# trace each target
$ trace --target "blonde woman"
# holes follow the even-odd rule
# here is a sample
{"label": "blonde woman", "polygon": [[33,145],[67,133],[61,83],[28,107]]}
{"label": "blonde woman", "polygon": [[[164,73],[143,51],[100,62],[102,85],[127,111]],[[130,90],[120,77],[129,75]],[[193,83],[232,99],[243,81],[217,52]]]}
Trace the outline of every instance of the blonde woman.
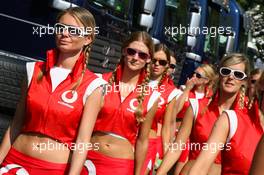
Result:
{"label": "blonde woman", "polygon": [[[208,174],[211,166],[219,152],[221,151],[222,157],[222,175],[237,174],[245,175],[249,174],[249,170],[252,160],[254,152],[262,134],[262,132],[258,128],[259,123],[254,122],[248,114],[248,110],[244,106],[245,102],[243,93],[244,93],[243,87],[246,83],[249,72],[249,61],[244,55],[238,54],[232,54],[222,58],[220,65],[220,83],[219,87],[220,91],[219,102],[219,109],[222,110],[217,120],[206,144],[209,145],[209,148],[202,150],[196,161],[191,169],[189,174],[192,175],[196,174],[203,175]],[[217,145],[213,149],[210,145]]]}
{"label": "blonde woman", "polygon": [[54,27],[56,34],[56,42],[57,48],[47,52],[47,57],[45,62],[36,62],[27,64],[27,79],[22,88],[22,97],[17,107],[13,122],[6,132],[3,142],[0,148],[0,161],[1,165],[0,174],[13,174],[20,173],[34,175],[49,175],[80,174],[88,150],[83,145],[89,146],[90,139],[96,118],[100,108],[101,98],[102,94],[99,87],[106,82],[91,72],[86,68],[90,53],[91,44],[95,36],[95,23],[94,18],[90,12],[83,8],[76,7],[68,9],[59,14],[57,22]]}
{"label": "blonde woman", "polygon": [[[211,103],[210,102],[210,99],[212,91],[212,87],[215,83],[216,75],[214,70],[211,65],[206,64],[202,65],[196,69],[194,75],[190,81],[190,84],[195,82],[195,86],[199,87],[202,86],[204,91],[202,91],[206,98],[202,98],[198,99],[194,98],[190,98],[190,106],[187,110],[184,117],[175,141],[171,146],[170,150],[166,153],[162,163],[157,173],[158,175],[162,175],[167,173],[174,164],[180,157],[182,150],[188,149],[186,142],[190,136],[190,144],[194,143],[201,144],[206,141],[207,138],[215,120],[216,120],[218,113],[215,101]],[[189,159],[187,163],[181,171],[181,174],[187,174],[190,168],[198,155],[200,150],[190,150]],[[217,160],[215,166],[215,170],[220,171],[220,166],[219,164],[220,160]],[[212,113],[213,115],[209,117],[207,113]],[[196,109],[193,109],[192,105],[196,105]],[[180,100],[183,97],[179,97]],[[188,88],[189,84],[186,88]],[[189,88],[192,89],[193,87]]]}

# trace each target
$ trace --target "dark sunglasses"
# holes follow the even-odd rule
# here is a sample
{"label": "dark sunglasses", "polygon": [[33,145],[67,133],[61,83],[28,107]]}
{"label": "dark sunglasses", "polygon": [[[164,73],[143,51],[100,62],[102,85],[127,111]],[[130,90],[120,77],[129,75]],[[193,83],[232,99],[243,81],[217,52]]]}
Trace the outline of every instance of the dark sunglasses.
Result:
{"label": "dark sunglasses", "polygon": [[257,81],[258,80],[252,79],[251,82],[251,84],[255,84]]}
{"label": "dark sunglasses", "polygon": [[63,34],[64,31],[67,31],[68,32],[70,36],[77,37],[83,37],[87,35],[89,35],[85,32],[84,27],[79,27],[67,25],[60,23],[56,23],[54,26],[55,33],[58,34]]}
{"label": "dark sunglasses", "polygon": [[248,76],[242,71],[238,70],[234,70],[227,67],[222,67],[221,66],[220,71],[221,76],[228,76],[233,75],[234,78],[238,80],[242,80],[246,78]]}
{"label": "dark sunglasses", "polygon": [[157,61],[159,64],[159,65],[164,66],[166,66],[168,62],[165,60],[159,60],[154,58],[151,60],[153,64],[156,64]]}
{"label": "dark sunglasses", "polygon": [[136,49],[130,48],[126,48],[125,51],[126,54],[130,56],[135,56],[137,54],[139,58],[143,59],[144,60],[148,59],[150,56],[150,55],[146,53]]}
{"label": "dark sunglasses", "polygon": [[194,72],[193,75],[194,75],[199,79],[203,78],[207,79],[207,77],[206,77],[201,74],[197,72]]}
{"label": "dark sunglasses", "polygon": [[168,66],[172,69],[175,69],[176,67],[176,65],[175,64],[171,64]]}

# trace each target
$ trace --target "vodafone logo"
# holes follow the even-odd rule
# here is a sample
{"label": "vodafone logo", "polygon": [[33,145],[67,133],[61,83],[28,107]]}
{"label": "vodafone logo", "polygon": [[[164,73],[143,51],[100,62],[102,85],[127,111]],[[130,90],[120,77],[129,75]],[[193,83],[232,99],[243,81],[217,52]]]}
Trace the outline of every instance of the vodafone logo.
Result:
{"label": "vodafone logo", "polygon": [[133,113],[136,111],[138,104],[138,102],[136,98],[134,98],[130,100],[129,104],[129,108],[127,108],[127,110]]}
{"label": "vodafone logo", "polygon": [[69,103],[73,103],[77,100],[78,96],[77,92],[76,91],[68,90],[69,91],[65,91],[61,96],[61,99],[65,102],[71,104]]}

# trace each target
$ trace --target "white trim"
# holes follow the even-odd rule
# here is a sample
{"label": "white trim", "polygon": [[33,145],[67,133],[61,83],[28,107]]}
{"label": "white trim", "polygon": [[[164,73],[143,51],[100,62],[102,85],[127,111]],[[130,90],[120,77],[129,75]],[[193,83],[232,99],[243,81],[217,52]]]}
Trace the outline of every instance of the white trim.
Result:
{"label": "white trim", "polygon": [[85,166],[87,170],[89,175],[96,175],[96,168],[92,161],[90,160],[86,160],[84,164],[84,166]]}
{"label": "white trim", "polygon": [[37,62],[27,62],[26,65],[27,74],[27,78],[28,88],[30,84],[33,76],[35,64]]}
{"label": "white trim", "polygon": [[84,105],[87,99],[92,93],[95,89],[103,85],[107,84],[107,82],[101,78],[97,78],[95,79],[90,83],[86,89],[86,90],[83,97],[83,105]]}
{"label": "white trim", "polygon": [[196,120],[198,115],[199,109],[199,104],[198,99],[192,98],[190,98],[189,101],[191,106],[193,110],[194,118],[194,120]]}
{"label": "white trim", "polygon": [[147,105],[147,113],[149,111],[159,97],[160,97],[161,93],[159,93],[159,92],[155,90],[156,91],[152,91],[154,92],[152,93]]}
{"label": "white trim", "polygon": [[229,122],[229,134],[227,139],[227,143],[230,142],[230,141],[236,132],[236,131],[238,127],[238,121],[236,113],[234,110],[226,110],[223,112],[226,112],[228,116]]}
{"label": "white trim", "polygon": [[180,90],[176,88],[170,93],[170,94],[168,98],[168,103],[172,100],[174,99],[172,98],[176,98],[176,100],[177,100],[183,92]]}
{"label": "white trim", "polygon": [[150,171],[152,168],[152,160],[150,159],[148,163],[147,167]]}
{"label": "white trim", "polygon": [[95,73],[95,75],[99,77],[99,78],[103,78],[101,73]]}
{"label": "white trim", "polygon": [[0,175],[5,174],[3,173],[7,173],[11,170],[17,168],[19,168],[16,173],[16,175],[29,175],[29,174],[26,170],[26,169],[21,166],[17,164],[9,164],[4,167],[0,168]]}
{"label": "white trim", "polygon": [[71,71],[70,69],[66,69],[61,67],[54,67],[50,69],[50,74],[52,86],[52,92],[54,92],[58,85],[62,83],[61,82],[65,80],[68,76]]}

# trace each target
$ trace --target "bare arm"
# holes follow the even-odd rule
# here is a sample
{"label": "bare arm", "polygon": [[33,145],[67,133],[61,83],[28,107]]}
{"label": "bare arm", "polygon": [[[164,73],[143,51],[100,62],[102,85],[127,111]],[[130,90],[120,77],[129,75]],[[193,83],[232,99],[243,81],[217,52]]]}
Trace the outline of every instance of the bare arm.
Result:
{"label": "bare arm", "polygon": [[11,146],[17,137],[20,133],[24,122],[25,114],[25,102],[27,94],[27,85],[26,81],[24,81],[22,82],[21,93],[21,97],[17,105],[16,111],[14,116],[13,120],[7,130],[0,146],[0,164],[1,164],[11,147]]}
{"label": "bare arm", "polygon": [[250,175],[262,175],[264,171],[264,165],[263,167],[264,157],[264,135],[262,135],[262,137],[259,143],[255,152],[251,167],[250,171]]}
{"label": "bare arm", "polygon": [[188,79],[186,83],[186,87],[183,91],[183,92],[177,100],[176,103],[177,109],[176,107],[175,113],[176,115],[174,116],[178,116],[177,115],[182,109],[186,100],[187,99],[188,99],[190,91],[191,91],[194,86],[194,84],[193,79]]}
{"label": "bare arm", "polygon": [[173,134],[171,128],[173,128],[174,122],[173,111],[175,107],[176,100],[175,98],[167,105],[166,110],[164,117],[164,120],[161,133],[162,137],[163,147],[163,151],[165,154],[167,150],[167,146],[165,145],[169,145],[169,144],[172,139],[171,139]]}
{"label": "bare arm", "polygon": [[165,175],[179,158],[182,151],[181,149],[176,149],[174,148],[179,148],[182,143],[186,143],[186,142],[189,137],[191,133],[193,123],[193,119],[194,119],[192,107],[190,106],[187,110],[183,119],[183,121],[176,138],[175,142],[171,145],[170,146],[170,150],[166,153],[164,157],[161,165],[157,172],[157,175]]}
{"label": "bare arm", "polygon": [[[216,158],[220,150],[219,147],[225,144],[228,136],[229,130],[229,126],[228,117],[226,113],[222,113],[216,122],[209,138],[207,142],[209,150],[202,150],[199,155],[196,161],[191,169],[189,173],[189,175],[195,175],[197,174],[202,175],[206,175],[208,172],[210,168],[210,167]],[[218,146],[215,147],[209,146],[213,144]]]}
{"label": "bare arm", "polygon": [[88,152],[87,148],[91,148],[90,138],[92,133],[97,116],[101,108],[102,97],[102,93],[100,89],[98,88],[92,92],[92,93],[87,99],[85,104],[83,113],[79,128],[78,135],[76,141],[76,150],[74,150],[72,158],[71,163],[69,174],[69,175],[73,175],[80,174],[80,173],[82,169]]}
{"label": "bare arm", "polygon": [[148,146],[148,138],[152,123],[153,120],[158,106],[158,102],[157,100],[149,111],[146,116],[146,119],[141,125],[137,140],[136,144],[135,155],[135,175],[140,175],[143,164],[144,163],[147,152]]}

